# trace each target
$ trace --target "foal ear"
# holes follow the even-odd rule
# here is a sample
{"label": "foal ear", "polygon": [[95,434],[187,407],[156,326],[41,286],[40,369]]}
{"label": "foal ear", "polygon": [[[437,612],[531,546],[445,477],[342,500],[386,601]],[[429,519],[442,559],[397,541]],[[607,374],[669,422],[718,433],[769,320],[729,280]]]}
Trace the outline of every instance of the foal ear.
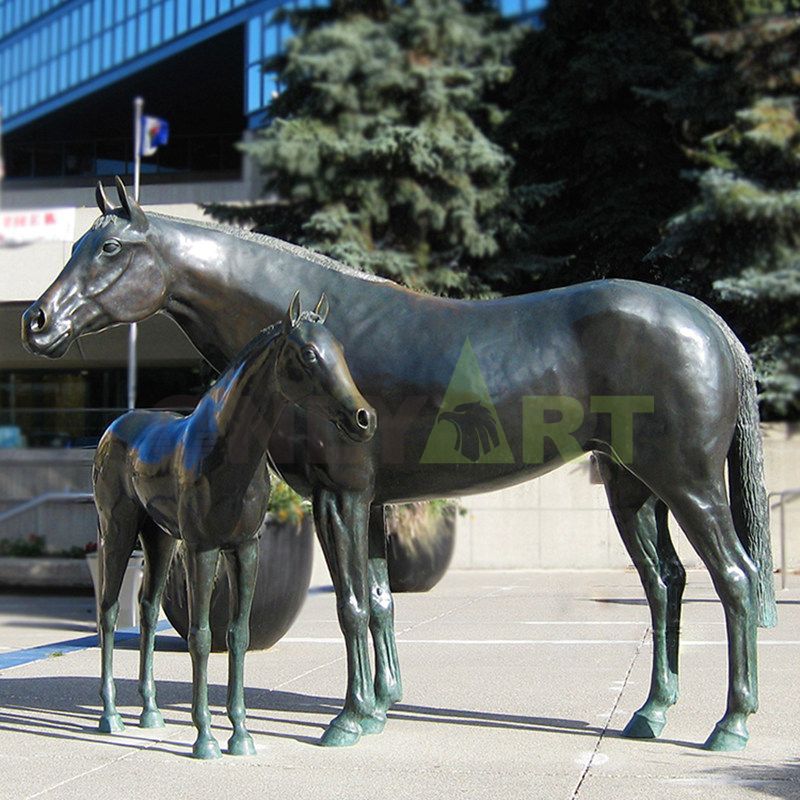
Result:
{"label": "foal ear", "polygon": [[324,323],[328,316],[330,309],[329,302],[324,292],[321,295],[314,312],[319,316],[320,323]]}
{"label": "foal ear", "polygon": [[117,188],[119,199],[124,213],[135,227],[142,231],[147,230],[149,224],[143,210],[137,201],[130,196],[121,178],[116,175],[115,180]]}
{"label": "foal ear", "polygon": [[101,214],[106,215],[112,212],[112,207],[105,194],[103,185],[101,181],[98,181],[96,187],[95,196],[97,204]]}
{"label": "foal ear", "polygon": [[297,324],[300,318],[301,311],[300,294],[300,290],[297,290],[293,296],[283,322],[283,329],[284,333],[289,333]]}

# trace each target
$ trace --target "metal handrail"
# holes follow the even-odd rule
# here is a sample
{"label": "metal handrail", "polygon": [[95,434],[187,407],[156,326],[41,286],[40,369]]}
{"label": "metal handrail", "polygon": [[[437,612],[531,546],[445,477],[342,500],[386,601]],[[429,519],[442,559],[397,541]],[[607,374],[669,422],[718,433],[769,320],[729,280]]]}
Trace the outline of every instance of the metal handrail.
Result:
{"label": "metal handrail", "polygon": [[[785,504],[800,498],[800,488],[788,489],[769,493],[767,498],[770,505],[770,509],[779,508],[780,545],[781,551],[780,560],[781,582],[781,589],[787,588],[787,575],[788,571],[787,560],[787,550],[788,548],[785,515]],[[771,503],[771,498],[778,497],[778,502],[774,504]]]}
{"label": "metal handrail", "polygon": [[48,492],[26,501],[12,508],[0,513],[0,523],[4,522],[28,511],[53,502],[69,502],[84,503],[93,502],[94,497],[92,493],[65,492]]}

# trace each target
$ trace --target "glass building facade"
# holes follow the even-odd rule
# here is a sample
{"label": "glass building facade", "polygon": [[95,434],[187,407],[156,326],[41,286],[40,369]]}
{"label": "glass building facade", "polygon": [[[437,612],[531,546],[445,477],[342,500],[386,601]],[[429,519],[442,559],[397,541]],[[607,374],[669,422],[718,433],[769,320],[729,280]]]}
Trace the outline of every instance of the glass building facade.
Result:
{"label": "glass building facade", "polygon": [[[0,5],[0,103],[4,116],[4,130],[8,133],[74,101],[232,27],[246,26],[246,51],[244,80],[245,114],[252,123],[259,118],[275,90],[274,76],[262,73],[261,64],[265,58],[280,52],[291,31],[288,25],[273,22],[274,11],[281,6],[304,7],[322,4],[325,0],[143,0],[1,0]],[[501,11],[511,17],[534,18],[545,4],[545,0],[498,0]]]}

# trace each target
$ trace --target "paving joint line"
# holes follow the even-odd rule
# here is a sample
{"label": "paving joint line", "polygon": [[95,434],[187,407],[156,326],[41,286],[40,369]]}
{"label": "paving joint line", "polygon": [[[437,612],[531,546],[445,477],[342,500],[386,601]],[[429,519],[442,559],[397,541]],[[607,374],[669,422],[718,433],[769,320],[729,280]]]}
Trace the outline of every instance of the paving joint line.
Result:
{"label": "paving joint line", "polygon": [[620,689],[604,724],[591,755],[580,777],[570,800],[577,800],[578,796],[583,784],[591,769],[600,747],[620,703],[622,696],[630,678],[631,673],[638,658],[643,649],[651,629],[648,627],[645,631],[634,653],[621,685]]}

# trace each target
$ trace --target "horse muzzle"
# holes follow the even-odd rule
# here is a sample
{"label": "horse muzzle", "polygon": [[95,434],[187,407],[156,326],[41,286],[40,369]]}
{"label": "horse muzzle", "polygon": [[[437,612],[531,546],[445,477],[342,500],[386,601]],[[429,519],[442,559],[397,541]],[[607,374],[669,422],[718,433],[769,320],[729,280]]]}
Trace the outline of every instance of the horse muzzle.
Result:
{"label": "horse muzzle", "polygon": [[53,325],[45,308],[37,300],[23,313],[21,321],[21,336],[23,346],[32,354],[56,358],[65,354],[71,342],[71,330],[69,326],[60,329]]}

